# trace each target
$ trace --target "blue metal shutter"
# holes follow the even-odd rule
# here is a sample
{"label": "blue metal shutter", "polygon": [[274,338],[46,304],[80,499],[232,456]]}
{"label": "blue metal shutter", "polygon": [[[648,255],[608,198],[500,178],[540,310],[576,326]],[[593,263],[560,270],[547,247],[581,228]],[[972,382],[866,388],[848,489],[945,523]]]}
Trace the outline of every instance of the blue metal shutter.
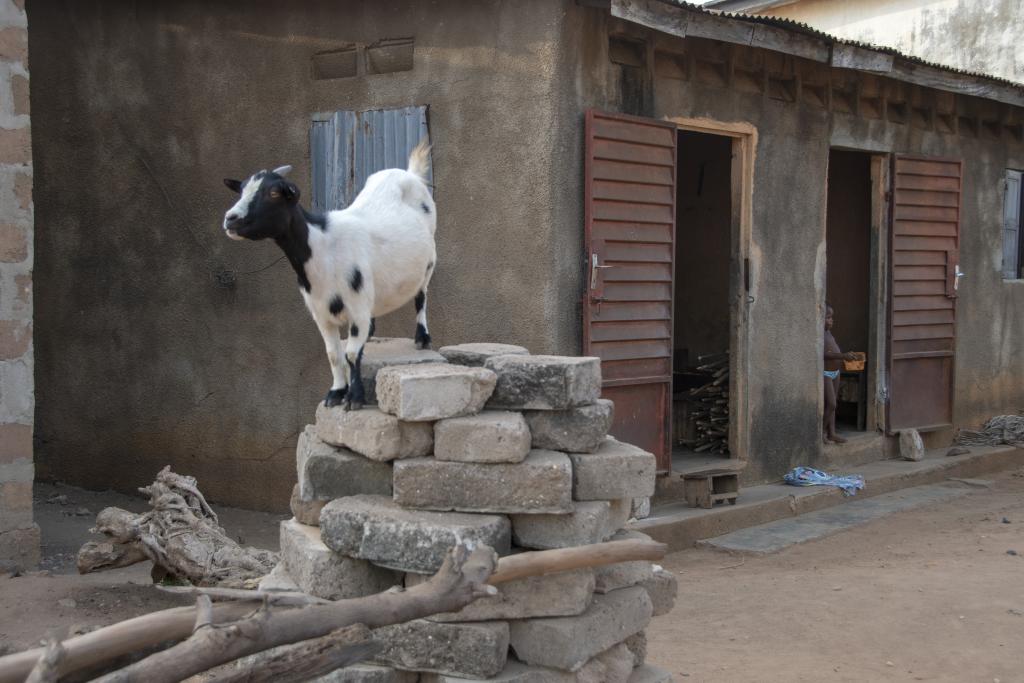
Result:
{"label": "blue metal shutter", "polygon": [[1020,252],[1020,241],[1022,175],[1020,171],[1006,170],[1005,183],[1003,233],[1003,279],[1018,279],[1020,270],[1019,256]]}
{"label": "blue metal shutter", "polygon": [[[311,204],[313,212],[321,212],[345,208],[352,202],[372,173],[389,168],[407,168],[409,154],[422,138],[429,138],[426,106],[412,106],[403,108],[359,112],[343,111],[314,115],[310,135],[310,148],[312,171]],[[432,170],[428,170],[428,183],[432,183]]]}

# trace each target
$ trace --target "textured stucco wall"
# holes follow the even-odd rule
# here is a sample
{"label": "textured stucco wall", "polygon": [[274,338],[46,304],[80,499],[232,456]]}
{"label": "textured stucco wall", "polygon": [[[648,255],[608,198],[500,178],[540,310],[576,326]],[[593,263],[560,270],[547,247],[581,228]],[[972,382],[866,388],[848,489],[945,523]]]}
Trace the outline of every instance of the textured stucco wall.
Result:
{"label": "textured stucco wall", "polygon": [[[749,446],[746,480],[775,480],[795,464],[814,465],[822,455],[820,438],[822,325],[826,267],[825,229],[827,168],[830,147],[882,153],[911,153],[964,159],[961,264],[968,277],[961,283],[957,326],[955,426],[977,425],[993,414],[1018,412],[1024,403],[1024,283],[1001,281],[1001,217],[1004,168],[1022,168],[1024,145],[1004,130],[998,138],[981,129],[976,133],[949,134],[883,118],[832,111],[823,106],[757,91],[764,82],[756,75],[742,86],[727,84],[721,70],[697,68],[685,61],[697,51],[705,60],[734,59],[738,67],[753,69],[764,64],[785,77],[793,76],[794,60],[773,53],[663,35],[612,19],[600,10],[580,8],[569,25],[580,27],[585,58],[579,67],[580,96],[578,118],[586,106],[621,112],[624,107],[607,51],[609,30],[654,45],[650,54],[677,56],[684,68],[653,68],[651,107],[642,114],[659,118],[689,118],[752,126],[758,135],[753,172],[752,219],[749,248],[752,270],[750,298],[740,305],[747,318],[748,360]],[[957,110],[967,118],[993,116],[990,104],[958,97]],[[877,87],[899,94],[899,87],[871,82],[860,88],[865,97]],[[949,430],[933,434],[929,441],[938,447],[949,440]],[[941,94],[936,101],[948,105],[953,96]],[[934,101],[932,94],[914,91],[913,95]],[[841,79],[856,78],[849,71]]]}
{"label": "textured stucco wall", "polygon": [[896,48],[902,52],[934,62],[967,70],[995,75],[1017,82],[1024,82],[1024,11],[1019,0],[801,0],[794,3],[765,10],[763,14],[793,19],[835,36]]}
{"label": "textured stucco wall", "polygon": [[[525,345],[537,353],[579,351],[578,297],[562,287],[578,278],[579,208],[557,216],[555,199],[578,175],[573,139],[559,138],[567,77],[562,8],[556,3],[533,1],[340,3],[324,0],[305,2],[158,2],[33,0],[29,7],[35,125],[48,134],[37,139],[37,421],[39,476],[89,486],[130,490],[147,483],[164,464],[197,477],[208,498],[235,505],[283,509],[294,481],[294,440],[330,384],[329,369],[319,335],[302,304],[292,272],[273,244],[234,243],[224,237],[218,223],[233,199],[220,180],[288,162],[306,195],[309,187],[308,130],[312,113],[428,104],[437,202],[439,263],[427,303],[436,344],[495,340]],[[313,81],[312,54],[358,43],[405,37],[415,38],[414,70],[346,79]],[[415,321],[410,307],[378,322],[378,334],[411,336]]]}
{"label": "textured stucco wall", "polygon": [[32,433],[34,400],[33,375],[32,265],[33,251],[32,163],[27,46],[27,21],[23,1],[0,0],[0,569],[32,566],[39,561],[39,528],[33,521],[32,505],[33,465]]}

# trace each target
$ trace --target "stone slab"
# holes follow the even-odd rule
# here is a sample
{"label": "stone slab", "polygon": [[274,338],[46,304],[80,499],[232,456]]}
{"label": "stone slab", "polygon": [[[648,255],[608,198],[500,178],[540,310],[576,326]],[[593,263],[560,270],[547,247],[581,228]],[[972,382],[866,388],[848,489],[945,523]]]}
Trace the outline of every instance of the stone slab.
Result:
{"label": "stone slab", "polygon": [[366,342],[361,367],[361,373],[367,405],[377,403],[376,388],[376,376],[382,368],[398,365],[409,365],[446,362],[444,356],[433,350],[416,350],[414,340],[407,338],[397,338],[373,337]]}
{"label": "stone slab", "polygon": [[432,451],[434,435],[432,425],[422,422],[406,422],[375,408],[367,407],[357,411],[344,410],[341,406],[328,407],[323,403],[319,403],[316,413],[316,433],[323,442],[336,446],[345,447],[371,460],[385,462],[401,458],[429,455]]}
{"label": "stone slab", "polygon": [[603,683],[627,683],[634,669],[634,655],[624,643],[620,643],[599,654],[595,658],[605,667]]}
{"label": "stone slab", "polygon": [[552,549],[577,546],[603,542],[618,529],[611,528],[611,502],[607,501],[574,502],[572,512],[565,514],[521,514],[511,515],[513,541],[517,546],[535,549]]}
{"label": "stone slab", "polygon": [[601,384],[600,359],[595,357],[580,357],[533,355],[506,355],[492,357],[486,361],[485,366],[497,373],[497,383],[487,407],[526,410],[563,410],[595,403],[600,396]]}
{"label": "stone slab", "polygon": [[899,450],[901,458],[910,461],[921,461],[924,457],[924,446],[923,441],[919,433],[916,429],[904,429],[899,432]]}
{"label": "stone slab", "polygon": [[402,577],[395,572],[375,565],[365,560],[349,557],[333,551],[321,541],[318,527],[303,525],[294,520],[281,521],[280,532],[281,560],[289,577],[306,593],[329,600],[347,599],[380,593],[395,585],[402,584]]}
{"label": "stone slab", "polygon": [[304,500],[300,495],[300,488],[297,482],[293,487],[290,502],[290,508],[294,518],[300,523],[312,526],[319,526],[319,518],[323,506],[330,500],[326,499],[320,499]]}
{"label": "stone slab", "polygon": [[418,683],[419,676],[416,672],[402,671],[388,667],[363,664],[356,664],[335,671],[312,680],[311,683]]}
{"label": "stone slab", "polygon": [[651,497],[647,496],[632,499],[631,517],[638,520],[647,519],[651,514]]}
{"label": "stone slab", "polygon": [[454,676],[486,678],[498,674],[505,667],[508,653],[509,631],[507,622],[439,623],[426,620],[415,620],[410,622],[379,628],[374,631],[374,639],[384,645],[384,649],[373,660],[402,670],[441,673]]}
{"label": "stone slab", "polygon": [[672,683],[673,679],[671,673],[650,664],[646,664],[635,669],[629,679],[628,683]]}
{"label": "stone slab", "polygon": [[[651,562],[643,560],[623,562],[595,567],[595,592],[600,593],[606,593],[639,584],[654,578],[654,566]],[[611,537],[611,541],[630,540],[651,541],[650,537],[640,532],[625,530],[621,530]]]}
{"label": "stone slab", "polygon": [[678,592],[678,581],[676,576],[671,572],[658,565],[654,565],[652,577],[638,584],[646,590],[651,600],[653,608],[653,616],[662,616],[670,612],[674,608]]}
{"label": "stone slab", "polygon": [[396,570],[428,574],[436,573],[451,548],[460,542],[481,543],[491,546],[499,555],[509,554],[511,533],[509,520],[504,516],[429,512],[406,510],[387,497],[359,495],[335,500],[325,506],[321,514],[321,536],[326,545],[336,551]]}
{"label": "stone slab", "polygon": [[[592,601],[595,583],[593,569],[585,568],[512,581],[498,585],[499,595],[477,599],[457,613],[446,613],[430,616],[428,620],[449,622],[501,620],[578,615],[585,611]],[[430,576],[407,574],[406,585],[411,586],[429,580]]]}
{"label": "stone slab", "polygon": [[531,450],[531,433],[526,421],[521,413],[508,411],[493,411],[487,410],[475,415],[440,420],[434,424],[434,457],[440,460],[481,463],[517,463],[523,461]]}
{"label": "stone slab", "polygon": [[591,605],[581,616],[518,620],[510,623],[510,643],[518,659],[528,664],[576,672],[593,657],[644,629],[650,621],[652,608],[647,592],[639,587],[631,587],[595,596]]}
{"label": "stone slab", "polygon": [[513,659],[509,658],[504,669],[498,674],[492,677],[484,679],[478,678],[466,678],[427,673],[421,674],[420,683],[577,683],[577,676],[571,673],[540,667],[531,667]]}
{"label": "stone slab", "polygon": [[396,461],[393,476],[394,500],[404,507],[425,510],[500,513],[566,513],[572,511],[572,473],[569,459],[565,454],[549,451],[533,450],[523,462],[512,464],[487,464],[439,461],[433,458],[420,458]]}
{"label": "stone slab", "polygon": [[[647,653],[648,643],[646,631],[641,631],[624,640],[623,642],[632,654],[634,662],[633,667],[636,668],[645,664]],[[656,611],[654,616],[657,616]]]}
{"label": "stone slab", "polygon": [[573,495],[576,500],[606,500],[650,496],[655,493],[656,463],[654,455],[635,446],[618,441],[612,437],[607,437],[598,450],[593,453],[578,454],[574,453],[569,454],[573,465]]}
{"label": "stone slab", "polygon": [[370,494],[389,495],[392,490],[391,480],[392,474],[391,466],[387,463],[370,460],[347,449],[335,447],[324,442],[317,436],[315,428],[310,425],[299,435],[296,454],[300,502],[310,502],[318,499],[326,501],[341,497],[359,494]]}
{"label": "stone slab", "polygon": [[490,397],[496,382],[496,375],[488,369],[437,363],[409,366],[394,366],[382,369],[378,374],[377,381],[378,400],[381,410],[406,421],[429,421],[474,414],[480,411]]}
{"label": "stone slab", "polygon": [[300,591],[300,587],[291,578],[287,573],[283,562],[279,561],[275,566],[271,572],[260,580],[257,587],[261,591],[283,591],[287,592]]}
{"label": "stone slab", "polygon": [[699,542],[699,544],[733,552],[758,555],[777,552],[792,545],[819,539],[900,511],[955,499],[972,492],[967,488],[937,485],[925,485],[885,494],[821,510],[736,531]]}
{"label": "stone slab", "polygon": [[531,431],[533,447],[569,452],[592,452],[598,449],[607,435],[612,423],[614,408],[613,402],[606,399],[598,399],[595,403],[565,410],[527,411],[523,413]]}
{"label": "stone slab", "polygon": [[468,343],[441,347],[439,352],[449,363],[477,367],[483,367],[488,359],[494,356],[505,355],[529,355],[528,350],[521,346],[496,343]]}
{"label": "stone slab", "polygon": [[633,512],[634,511],[633,504],[634,499],[628,498],[624,498],[610,501],[609,524],[609,535],[617,531],[626,527],[630,519],[634,517]]}

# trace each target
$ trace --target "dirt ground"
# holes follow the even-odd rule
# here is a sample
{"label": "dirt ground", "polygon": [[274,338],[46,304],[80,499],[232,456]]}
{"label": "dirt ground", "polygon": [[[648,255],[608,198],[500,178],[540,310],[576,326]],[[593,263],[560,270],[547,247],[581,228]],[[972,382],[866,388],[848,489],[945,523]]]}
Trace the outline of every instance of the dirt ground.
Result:
{"label": "dirt ground", "polygon": [[[656,619],[648,629],[648,660],[673,672],[676,681],[768,682],[825,681],[1024,681],[1024,472],[991,475],[992,485],[952,502],[896,514],[877,522],[767,557],[739,557],[709,550],[690,550],[670,555],[662,564],[678,575],[680,590],[674,611]],[[83,577],[73,576],[73,555],[94,517],[73,515],[80,506],[95,512],[108,503],[142,509],[142,500],[41,485],[36,492],[38,517],[44,533],[45,565],[52,574],[0,578],[0,649],[33,645],[50,629],[101,625],[182,602],[150,586],[147,565]],[[281,516],[228,510],[221,512],[225,527],[255,546],[276,547],[276,522]],[[68,495],[68,501],[45,502],[59,495]]]}

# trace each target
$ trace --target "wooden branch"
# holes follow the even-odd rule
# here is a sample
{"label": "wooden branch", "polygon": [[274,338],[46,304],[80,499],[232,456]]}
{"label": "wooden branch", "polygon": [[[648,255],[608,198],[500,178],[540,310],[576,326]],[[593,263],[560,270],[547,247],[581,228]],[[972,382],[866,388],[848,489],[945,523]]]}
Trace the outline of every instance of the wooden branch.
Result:
{"label": "wooden branch", "polygon": [[227,662],[274,647],[311,639],[344,627],[361,623],[371,628],[406,622],[442,612],[457,611],[477,598],[495,594],[497,589],[485,583],[496,565],[497,556],[489,546],[481,545],[471,552],[461,544],[450,552],[438,573],[428,581],[400,593],[385,593],[299,609],[274,612],[260,610],[254,617],[219,627],[202,629],[185,641],[122,669],[97,679],[97,683],[174,683]]}
{"label": "wooden branch", "polygon": [[371,632],[362,623],[336,630],[323,637],[277,648],[269,657],[260,656],[240,667],[240,662],[223,666],[204,675],[204,683],[297,683],[310,680],[327,673],[368,659],[382,650],[384,645],[370,640]]}
{"label": "wooden branch", "polygon": [[78,572],[84,574],[129,566],[150,559],[137,543],[120,544],[116,543],[90,541],[83,545],[78,553],[76,561]]}
{"label": "wooden branch", "polygon": [[66,655],[66,651],[61,642],[61,638],[55,636],[49,640],[44,653],[38,660],[24,683],[57,683],[59,676],[59,665]]}
{"label": "wooden branch", "polygon": [[603,543],[544,551],[526,552],[501,558],[496,571],[488,580],[488,584],[498,584],[523,578],[587,567],[599,566],[633,560],[658,560],[663,558],[667,551],[667,545],[653,541],[631,540],[622,540]]}
{"label": "wooden branch", "polygon": [[287,606],[303,606],[315,604],[329,604],[333,602],[298,591],[268,591],[206,587],[180,586],[168,586],[156,585],[158,589],[165,592],[184,595],[206,595],[213,599],[228,600],[255,601],[265,602],[272,605]]}
{"label": "wooden branch", "polygon": [[208,595],[201,595],[197,598],[196,611],[196,620],[193,629],[193,634],[203,627],[207,627],[211,626],[213,622],[212,607],[212,601]]}

